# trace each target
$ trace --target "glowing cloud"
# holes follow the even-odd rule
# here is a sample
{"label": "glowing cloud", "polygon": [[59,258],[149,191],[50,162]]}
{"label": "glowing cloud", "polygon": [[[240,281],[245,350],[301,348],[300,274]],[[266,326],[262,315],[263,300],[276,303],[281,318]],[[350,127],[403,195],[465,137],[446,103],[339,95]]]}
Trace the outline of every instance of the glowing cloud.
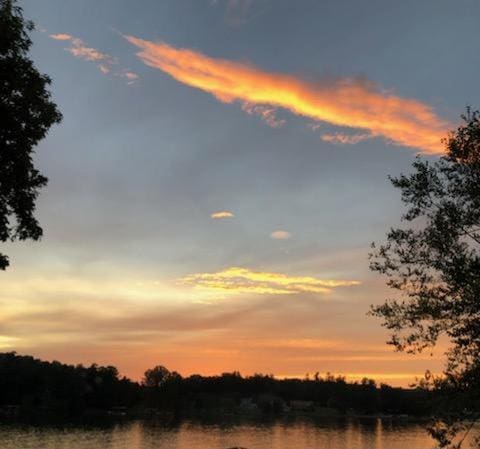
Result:
{"label": "glowing cloud", "polygon": [[[83,40],[66,33],[60,33],[58,34],[51,34],[50,37],[55,40],[62,41],[70,41],[71,46],[65,49],[74,56],[87,61],[97,63],[99,69],[102,74],[106,75],[112,72],[113,68],[117,65],[117,59],[92,47],[88,47]],[[127,84],[131,84],[138,79],[138,75],[132,72],[125,70],[120,71],[116,71],[114,75],[123,77],[127,80]]]}
{"label": "glowing cloud", "polygon": [[114,64],[114,58],[94,48],[86,46],[83,40],[81,39],[65,33],[51,34],[50,38],[61,41],[70,41],[72,45],[68,48],[66,50],[76,57],[93,62],[101,62],[99,67],[102,73],[109,73],[110,69],[109,66]]}
{"label": "glowing cloud", "polygon": [[291,276],[279,273],[260,272],[238,267],[231,267],[215,273],[198,273],[187,276],[179,280],[180,284],[193,286],[204,289],[219,290],[236,294],[246,293],[265,294],[295,294],[307,292],[312,293],[329,293],[333,288],[359,285],[361,282],[348,280],[324,280],[311,277],[305,277]]}
{"label": "glowing cloud", "polygon": [[273,239],[279,240],[283,240],[290,239],[292,234],[287,231],[282,230],[278,230],[271,233],[270,236]]}
{"label": "glowing cloud", "polygon": [[211,218],[216,219],[233,218],[234,216],[235,215],[231,212],[227,211],[218,211],[220,212],[215,212],[210,215]]}
{"label": "glowing cloud", "polygon": [[85,46],[80,39],[72,39],[73,46],[67,50],[74,56],[88,61],[97,62],[103,61],[105,65],[106,64],[113,64],[113,58],[106,54],[101,52],[94,48]]}
{"label": "glowing cloud", "polygon": [[63,33],[58,33],[60,34],[54,34],[50,35],[51,38],[56,40],[65,41],[71,40],[74,38],[71,35]]}
{"label": "glowing cloud", "polygon": [[427,153],[442,153],[441,140],[452,125],[438,117],[430,106],[415,99],[404,98],[376,86],[372,83],[350,78],[312,83],[290,75],[267,72],[250,65],[206,56],[194,50],[176,48],[165,43],[158,43],[130,36],[125,36],[128,41],[140,49],[138,57],[147,65],[165,72],[178,81],[210,93],[220,101],[227,103],[238,102],[286,109],[295,114],[317,121],[322,121],[337,125],[367,130],[373,136],[381,136],[396,144],[417,148]]}

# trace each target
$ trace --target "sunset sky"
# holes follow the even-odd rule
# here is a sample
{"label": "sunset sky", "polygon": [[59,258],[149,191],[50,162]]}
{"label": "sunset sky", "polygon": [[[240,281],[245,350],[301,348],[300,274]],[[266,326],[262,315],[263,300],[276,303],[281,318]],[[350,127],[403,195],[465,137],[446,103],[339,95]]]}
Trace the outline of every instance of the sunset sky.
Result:
{"label": "sunset sky", "polygon": [[22,0],[25,16],[36,23],[32,56],[38,68],[51,76],[53,96],[65,118],[37,148],[37,164],[50,181],[38,200],[37,215],[45,231],[42,241],[4,244],[1,251],[9,255],[12,267],[0,275],[0,350],[75,363],[114,364],[124,374],[139,380],[146,369],[160,363],[183,374],[217,374],[238,369],[242,374],[271,373],[279,377],[331,372],[355,380],[365,376],[396,385],[407,385],[428,368],[438,372],[442,365],[439,354],[414,356],[396,353],[385,343],[389,336],[378,319],[366,315],[370,306],[390,296],[382,278],[367,269],[371,241],[381,242],[389,228],[398,224],[403,208],[398,194],[386,177],[408,171],[417,153],[434,161],[444,150],[440,140],[457,125],[466,105],[480,107],[480,63],[478,50],[480,3],[476,0],[387,1],[241,0]]}

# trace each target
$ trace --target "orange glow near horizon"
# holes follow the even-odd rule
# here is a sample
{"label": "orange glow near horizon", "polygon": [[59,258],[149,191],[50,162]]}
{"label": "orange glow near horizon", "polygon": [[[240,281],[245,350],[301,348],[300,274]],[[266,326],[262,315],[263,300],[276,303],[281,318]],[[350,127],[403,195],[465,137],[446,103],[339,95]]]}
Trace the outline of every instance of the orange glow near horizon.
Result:
{"label": "orange glow near horizon", "polygon": [[[379,384],[384,383],[394,386],[408,387],[424,376],[424,371],[418,370],[418,366],[408,363],[409,356],[402,357],[397,354],[391,354],[390,360],[399,359],[405,363],[405,370],[391,371],[385,370],[385,365],[377,364],[375,358],[365,361],[365,370],[351,371],[342,362],[342,358],[332,358],[328,364],[305,366],[305,371],[297,370],[293,372],[282,371],[280,365],[284,364],[278,358],[263,354],[271,369],[258,369],[258,363],[253,359],[244,360],[239,364],[240,355],[239,351],[192,347],[188,352],[177,347],[176,350],[165,354],[160,358],[144,353],[132,357],[112,356],[116,349],[111,347],[108,354],[98,354],[94,357],[85,350],[76,350],[74,357],[68,349],[53,352],[42,350],[38,352],[34,351],[34,356],[49,361],[58,360],[62,362],[75,365],[80,363],[86,366],[95,363],[102,365],[113,365],[118,367],[121,374],[135,381],[141,381],[145,371],[159,364],[166,366],[169,370],[178,372],[185,377],[197,374],[204,376],[217,376],[230,372],[239,372],[244,378],[255,374],[272,375],[278,379],[298,378],[303,379],[307,377],[313,379],[316,372],[324,379],[329,375],[345,377],[348,382],[359,381],[364,378],[373,379]],[[435,363],[435,372],[441,373],[441,363]],[[198,362],[203,359],[203,365]],[[337,366],[342,363],[342,367]]]}
{"label": "orange glow near horizon", "polygon": [[278,377],[304,377],[306,373],[329,372],[355,380],[367,377],[394,385],[409,386],[424,369],[441,372],[442,358],[423,354],[415,356],[395,352],[384,343],[387,335],[365,315],[366,304],[357,302],[359,297],[372,298],[374,286],[362,278],[362,283],[347,276],[339,278],[323,278],[266,271],[255,271],[249,268],[230,267],[216,272],[198,272],[179,279],[142,276],[138,273],[111,271],[93,272],[81,277],[58,272],[31,276],[13,270],[7,273],[2,291],[6,299],[2,304],[0,347],[1,352],[13,351],[47,360],[58,360],[65,363],[89,365],[93,363],[117,366],[122,374],[139,381],[146,369],[160,364],[185,376],[197,373],[204,375],[219,375],[224,372],[238,371],[245,376],[257,373],[272,374]]}
{"label": "orange glow near horizon", "polygon": [[290,75],[267,72],[250,65],[217,58],[212,58],[194,50],[177,48],[162,42],[157,43],[131,36],[125,36],[128,41],[140,49],[137,55],[147,65],[167,73],[179,82],[210,93],[222,102],[229,103],[237,101],[251,105],[266,105],[285,109],[294,114],[329,123],[334,125],[367,130],[372,137],[382,137],[395,144],[416,148],[425,153],[437,154],[442,153],[441,140],[452,125],[438,117],[430,106],[415,99],[404,98],[366,82],[348,78],[334,81],[322,81],[311,83]]}

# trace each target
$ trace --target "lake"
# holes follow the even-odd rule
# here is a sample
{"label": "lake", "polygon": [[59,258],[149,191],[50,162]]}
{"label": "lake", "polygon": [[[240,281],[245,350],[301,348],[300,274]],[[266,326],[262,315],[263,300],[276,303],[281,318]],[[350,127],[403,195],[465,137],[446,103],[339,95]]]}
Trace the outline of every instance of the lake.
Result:
{"label": "lake", "polygon": [[399,421],[376,419],[366,419],[324,420],[316,421],[300,419],[258,423],[246,422],[235,422],[220,424],[213,424],[188,421],[168,425],[146,421],[133,421],[105,426],[72,426],[54,427],[50,426],[0,425],[0,448],[5,449],[33,448],[78,449],[224,449],[239,446],[250,449],[418,449],[434,448],[435,444],[425,431],[422,425]]}

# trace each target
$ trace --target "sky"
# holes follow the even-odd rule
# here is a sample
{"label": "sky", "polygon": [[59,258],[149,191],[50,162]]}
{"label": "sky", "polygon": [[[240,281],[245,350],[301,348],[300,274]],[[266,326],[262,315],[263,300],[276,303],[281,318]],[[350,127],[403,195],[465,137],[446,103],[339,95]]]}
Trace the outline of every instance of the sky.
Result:
{"label": "sky", "polygon": [[388,1],[238,0],[120,0],[21,0],[25,15],[36,23],[31,55],[38,69],[52,77],[52,96],[65,117],[37,147],[36,164],[50,180],[38,199],[37,214],[45,233],[42,241],[3,244],[2,251],[10,256],[11,267],[0,275],[0,350],[75,363],[114,364],[123,374],[139,380],[146,369],[159,364],[183,374],[217,374],[236,370],[245,375],[261,372],[287,378],[330,372],[355,381],[365,376],[394,385],[408,385],[428,369],[437,372],[442,368],[441,349],[415,356],[393,352],[380,320],[367,315],[370,306],[391,296],[382,278],[368,270],[370,242],[381,242],[390,227],[398,225],[404,207],[387,177],[408,172],[416,155],[435,161],[443,152],[442,138],[457,125],[467,104],[479,107],[480,58],[478,54],[480,3],[475,0]]}

